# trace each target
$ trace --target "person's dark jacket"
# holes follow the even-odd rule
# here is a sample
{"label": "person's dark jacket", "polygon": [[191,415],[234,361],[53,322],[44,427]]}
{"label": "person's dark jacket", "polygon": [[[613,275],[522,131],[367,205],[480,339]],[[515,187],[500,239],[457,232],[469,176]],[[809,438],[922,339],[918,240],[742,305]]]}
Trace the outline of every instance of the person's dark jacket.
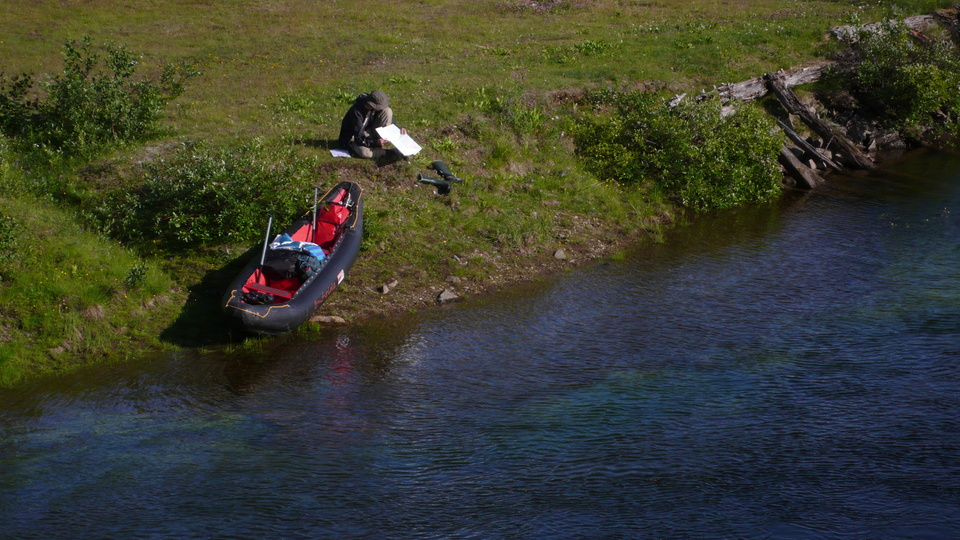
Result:
{"label": "person's dark jacket", "polygon": [[365,105],[372,100],[370,94],[366,93],[362,93],[355,100],[353,104],[344,117],[341,124],[341,128],[339,136],[339,145],[346,150],[351,142],[360,146],[373,147],[380,146],[379,142],[379,138],[367,137],[364,133],[364,126],[367,116],[372,114],[372,111]]}

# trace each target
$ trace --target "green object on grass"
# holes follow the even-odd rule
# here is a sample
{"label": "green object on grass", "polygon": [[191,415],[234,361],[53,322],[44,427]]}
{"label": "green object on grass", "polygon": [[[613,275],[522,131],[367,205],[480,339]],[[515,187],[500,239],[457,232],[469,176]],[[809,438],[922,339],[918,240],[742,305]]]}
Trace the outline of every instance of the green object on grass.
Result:
{"label": "green object on grass", "polygon": [[463,179],[453,174],[443,162],[438,160],[431,163],[431,167],[435,170],[448,182],[458,183],[462,183]]}
{"label": "green object on grass", "polygon": [[450,184],[448,181],[434,178],[426,176],[422,174],[418,174],[417,178],[419,182],[432,185],[437,186],[437,190],[438,194],[445,195],[450,192]]}

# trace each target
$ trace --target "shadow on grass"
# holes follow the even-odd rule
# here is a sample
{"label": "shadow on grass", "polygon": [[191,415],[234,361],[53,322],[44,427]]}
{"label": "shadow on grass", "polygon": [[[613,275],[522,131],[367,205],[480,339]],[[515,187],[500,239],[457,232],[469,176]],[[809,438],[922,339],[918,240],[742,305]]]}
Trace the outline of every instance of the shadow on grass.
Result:
{"label": "shadow on grass", "polygon": [[[328,150],[335,149],[342,149],[338,139],[297,139],[293,141],[295,144],[312,148]],[[404,156],[398,151],[390,148],[384,156],[373,160],[379,168],[405,160]],[[358,159],[363,160],[360,158],[351,158]]]}
{"label": "shadow on grass", "polygon": [[244,336],[231,327],[222,310],[222,297],[230,283],[250,260],[259,253],[260,247],[254,246],[223,267],[209,271],[194,285],[188,289],[188,297],[181,314],[173,324],[162,332],[160,337],[162,341],[181,347],[199,347],[225,345],[242,341]]}
{"label": "shadow on grass", "polygon": [[399,151],[395,150],[389,150],[385,155],[375,160],[378,167],[382,167],[403,161],[405,158]]}
{"label": "shadow on grass", "polygon": [[323,149],[329,150],[341,148],[338,139],[295,139],[294,144],[300,145],[312,148]]}

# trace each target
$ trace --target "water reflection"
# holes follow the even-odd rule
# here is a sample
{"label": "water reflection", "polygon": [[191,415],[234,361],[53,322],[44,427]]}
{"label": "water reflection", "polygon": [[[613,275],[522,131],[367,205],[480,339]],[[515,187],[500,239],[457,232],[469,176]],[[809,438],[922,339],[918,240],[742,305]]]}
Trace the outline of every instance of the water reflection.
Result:
{"label": "water reflection", "polygon": [[328,328],[221,352],[183,352],[132,364],[95,368],[0,395],[0,530],[13,537],[438,537],[950,537],[960,533],[960,259],[960,159],[944,154],[923,154],[891,165],[890,171],[837,178],[829,189],[741,212],[707,215],[669,235],[665,244],[641,246],[624,261],[610,261],[439,311],[347,328]]}

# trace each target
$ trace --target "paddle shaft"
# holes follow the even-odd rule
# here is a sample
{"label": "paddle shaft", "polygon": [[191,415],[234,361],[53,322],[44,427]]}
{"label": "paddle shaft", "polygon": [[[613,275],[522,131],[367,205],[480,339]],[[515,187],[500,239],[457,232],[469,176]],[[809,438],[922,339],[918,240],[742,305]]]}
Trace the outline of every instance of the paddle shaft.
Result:
{"label": "paddle shaft", "polygon": [[311,236],[311,240],[316,241],[316,234],[317,216],[316,218],[318,199],[318,193],[319,187],[315,186],[314,189],[314,197],[312,214],[311,229],[312,233]]}
{"label": "paddle shaft", "polygon": [[272,224],[272,216],[270,216],[268,221],[268,225],[265,237],[261,258],[260,264],[261,269],[265,261],[265,257],[268,245],[270,232]]}

